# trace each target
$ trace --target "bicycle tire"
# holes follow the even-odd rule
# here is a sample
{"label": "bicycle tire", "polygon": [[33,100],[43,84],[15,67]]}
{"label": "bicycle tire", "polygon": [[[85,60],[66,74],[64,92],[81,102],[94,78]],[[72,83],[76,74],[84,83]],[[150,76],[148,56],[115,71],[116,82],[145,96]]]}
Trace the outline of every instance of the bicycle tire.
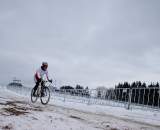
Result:
{"label": "bicycle tire", "polygon": [[44,105],[48,104],[48,103],[50,99],[50,91],[48,87],[44,87],[42,91],[44,92],[44,95],[41,95],[40,99],[42,104]]}
{"label": "bicycle tire", "polygon": [[39,96],[33,96],[34,91],[34,87],[31,92],[31,99],[32,103],[35,103],[37,101],[38,97]]}

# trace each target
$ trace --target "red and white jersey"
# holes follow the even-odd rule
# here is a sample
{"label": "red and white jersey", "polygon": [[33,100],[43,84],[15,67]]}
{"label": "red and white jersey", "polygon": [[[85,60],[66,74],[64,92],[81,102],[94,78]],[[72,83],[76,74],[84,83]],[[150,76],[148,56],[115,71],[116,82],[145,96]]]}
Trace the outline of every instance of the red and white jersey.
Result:
{"label": "red and white jersey", "polygon": [[39,68],[36,72],[34,78],[34,79],[36,83],[38,79],[42,78],[43,79],[44,77],[45,75],[48,81],[48,71],[47,70],[45,71],[41,69],[43,68]]}

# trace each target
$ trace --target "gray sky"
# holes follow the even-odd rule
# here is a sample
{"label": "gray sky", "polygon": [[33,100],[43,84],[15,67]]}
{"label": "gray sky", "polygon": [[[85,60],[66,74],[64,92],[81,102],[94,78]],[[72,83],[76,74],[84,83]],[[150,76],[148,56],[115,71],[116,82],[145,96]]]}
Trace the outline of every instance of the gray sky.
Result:
{"label": "gray sky", "polygon": [[57,80],[58,85],[69,84],[75,86],[77,83],[92,88],[102,85],[108,87],[113,86],[119,82],[139,80],[150,82],[160,81],[160,0],[26,0],[0,0],[0,79],[0,83],[8,83],[14,77],[20,78],[26,84],[33,84],[33,75],[36,69],[40,67],[42,61],[47,61],[49,64],[49,72],[51,77]]}

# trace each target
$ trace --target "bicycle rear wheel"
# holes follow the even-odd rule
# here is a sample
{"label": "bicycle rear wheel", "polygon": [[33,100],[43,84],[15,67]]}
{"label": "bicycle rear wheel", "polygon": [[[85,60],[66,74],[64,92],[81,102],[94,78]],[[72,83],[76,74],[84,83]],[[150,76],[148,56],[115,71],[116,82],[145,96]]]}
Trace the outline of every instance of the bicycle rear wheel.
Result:
{"label": "bicycle rear wheel", "polygon": [[40,99],[42,104],[45,105],[49,102],[50,98],[50,91],[48,87],[43,87],[42,92],[43,90],[43,95],[42,93]]}
{"label": "bicycle rear wheel", "polygon": [[31,92],[31,99],[32,103],[35,103],[37,101],[38,97],[39,96],[35,96],[33,95],[34,91],[34,87]]}

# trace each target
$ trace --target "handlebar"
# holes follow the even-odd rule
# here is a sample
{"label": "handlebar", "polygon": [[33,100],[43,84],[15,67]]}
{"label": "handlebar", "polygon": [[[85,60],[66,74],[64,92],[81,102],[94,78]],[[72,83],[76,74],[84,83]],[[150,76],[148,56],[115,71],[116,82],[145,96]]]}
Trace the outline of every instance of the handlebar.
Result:
{"label": "handlebar", "polygon": [[48,83],[46,82],[52,83],[52,82],[45,80],[40,81],[46,83]]}

